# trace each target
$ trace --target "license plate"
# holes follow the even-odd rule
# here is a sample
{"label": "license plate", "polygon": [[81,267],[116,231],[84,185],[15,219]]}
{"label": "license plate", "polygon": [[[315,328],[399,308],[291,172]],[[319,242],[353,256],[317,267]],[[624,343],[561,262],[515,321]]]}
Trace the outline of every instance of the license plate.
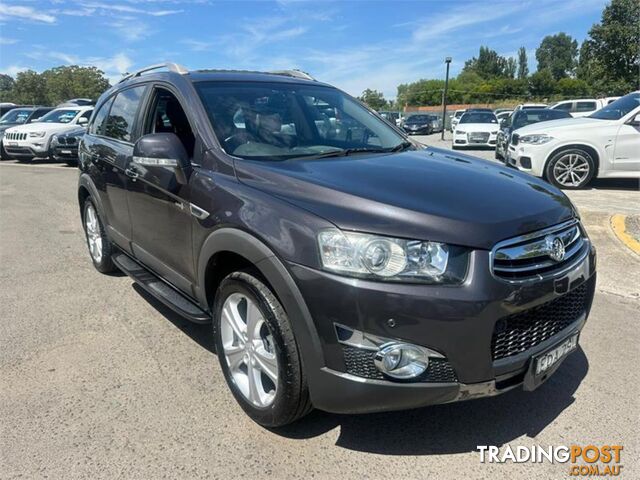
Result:
{"label": "license plate", "polygon": [[7,146],[18,146],[18,143],[16,142],[7,142]]}
{"label": "license plate", "polygon": [[470,136],[470,141],[475,142],[480,142],[482,143],[486,141],[484,137],[482,136],[472,136],[474,135]]}
{"label": "license plate", "polygon": [[576,349],[578,345],[578,334],[575,334],[567,339],[559,345],[554,347],[536,358],[534,370],[536,376],[541,375],[550,370],[555,365]]}
{"label": "license plate", "polygon": [[70,150],[60,150],[60,153],[65,154],[72,154],[72,151]]}

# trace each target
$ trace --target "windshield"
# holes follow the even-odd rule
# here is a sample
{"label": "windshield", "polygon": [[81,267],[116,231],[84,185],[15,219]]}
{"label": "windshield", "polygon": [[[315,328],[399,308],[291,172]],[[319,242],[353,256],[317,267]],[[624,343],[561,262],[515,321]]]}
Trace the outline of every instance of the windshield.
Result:
{"label": "windshield", "polygon": [[464,114],[460,120],[460,124],[477,123],[497,123],[497,118],[493,113],[477,112],[469,112]]}
{"label": "windshield", "polygon": [[609,120],[617,120],[623,117],[633,110],[640,106],[640,92],[635,92],[622,97],[590,115],[589,118]]}
{"label": "windshield", "polygon": [[565,118],[573,118],[568,112],[556,110],[544,109],[535,110],[524,110],[519,113],[514,120],[513,124],[513,128],[516,129],[532,124],[547,121]]}
{"label": "windshield", "polygon": [[21,124],[26,122],[32,112],[32,109],[13,109],[3,115],[0,119],[0,124]]}
{"label": "windshield", "polygon": [[57,109],[50,112],[44,116],[39,120],[40,122],[51,123],[68,123],[72,121],[81,110]]}
{"label": "windshield", "polygon": [[248,83],[202,82],[196,86],[219,142],[227,153],[246,159],[275,160],[322,155],[332,152],[387,151],[401,147],[406,144],[405,138],[388,124],[357,102],[335,88],[311,85],[280,83]]}
{"label": "windshield", "polygon": [[428,122],[432,120],[432,117],[431,117],[427,115],[413,115],[407,119],[405,123],[421,123]]}

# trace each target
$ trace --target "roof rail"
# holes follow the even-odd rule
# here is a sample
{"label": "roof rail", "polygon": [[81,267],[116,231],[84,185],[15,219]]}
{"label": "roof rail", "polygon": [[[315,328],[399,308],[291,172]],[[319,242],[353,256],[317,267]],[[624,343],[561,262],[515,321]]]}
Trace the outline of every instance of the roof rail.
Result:
{"label": "roof rail", "polygon": [[139,76],[144,73],[147,72],[160,69],[166,69],[170,71],[175,73],[184,74],[188,73],[188,69],[178,64],[174,63],[162,63],[149,66],[143,68],[128,74],[123,77],[118,83],[121,83],[131,78]]}
{"label": "roof rail", "polygon": [[297,69],[290,70],[285,70],[271,71],[267,73],[278,75],[288,76],[303,79],[315,81],[316,79],[307,73]]}

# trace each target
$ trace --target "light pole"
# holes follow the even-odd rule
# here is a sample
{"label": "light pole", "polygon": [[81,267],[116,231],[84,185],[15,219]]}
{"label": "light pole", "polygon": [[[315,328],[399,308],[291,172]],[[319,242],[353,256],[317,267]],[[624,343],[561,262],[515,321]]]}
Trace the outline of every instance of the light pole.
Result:
{"label": "light pole", "polygon": [[443,127],[441,135],[441,140],[444,140],[444,135],[446,120],[447,95],[448,89],[449,69],[452,58],[450,57],[445,57],[446,68],[445,87],[444,87],[442,104],[443,102],[443,108],[442,123]]}

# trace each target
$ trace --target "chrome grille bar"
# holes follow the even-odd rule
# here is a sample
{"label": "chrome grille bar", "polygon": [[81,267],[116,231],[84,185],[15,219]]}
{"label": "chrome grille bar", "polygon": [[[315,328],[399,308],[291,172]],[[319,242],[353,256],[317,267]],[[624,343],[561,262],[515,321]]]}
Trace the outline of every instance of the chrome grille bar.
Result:
{"label": "chrome grille bar", "polygon": [[[491,272],[496,277],[511,282],[520,282],[554,276],[564,271],[580,261],[585,257],[589,249],[589,243],[577,220],[572,220],[558,225],[500,242],[494,247],[490,254]],[[563,254],[558,260],[558,251],[554,252],[554,243],[557,239],[561,241]]]}

